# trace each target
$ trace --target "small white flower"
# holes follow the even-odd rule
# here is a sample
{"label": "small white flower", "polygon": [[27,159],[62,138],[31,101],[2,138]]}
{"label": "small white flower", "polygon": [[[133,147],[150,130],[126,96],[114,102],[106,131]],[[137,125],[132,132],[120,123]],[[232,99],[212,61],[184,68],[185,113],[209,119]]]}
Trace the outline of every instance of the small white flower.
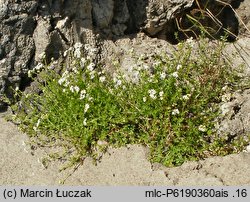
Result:
{"label": "small white flower", "polygon": [[172,115],[178,115],[180,113],[178,109],[174,109],[172,112]]}
{"label": "small white flower", "polygon": [[73,67],[72,69],[75,74],[79,73],[78,72],[78,68],[77,67]]}
{"label": "small white flower", "polygon": [[91,71],[90,74],[90,79],[94,79],[95,78],[95,74],[96,72],[95,71]]}
{"label": "small white flower", "polygon": [[191,37],[187,39],[187,43],[193,42],[193,37]]}
{"label": "small white flower", "polygon": [[159,91],[160,100],[164,100],[163,99],[164,92],[162,90],[160,93]]}
{"label": "small white flower", "polygon": [[178,64],[176,68],[178,70],[182,68],[182,65],[180,64]]}
{"label": "small white flower", "polygon": [[76,92],[77,94],[80,90],[81,89],[77,86],[70,86],[70,90],[72,93]]}
{"label": "small white flower", "polygon": [[207,129],[206,128],[204,125],[200,125],[198,128],[198,130],[202,132],[206,132]]}
{"label": "small white flower", "polygon": [[88,70],[92,72],[94,70],[95,64],[94,63],[90,63],[87,67]]}
{"label": "small white flower", "polygon": [[194,46],[194,42],[193,37],[190,37],[190,38],[186,40],[187,44],[189,44],[192,48]]}
{"label": "small white flower", "polygon": [[116,86],[120,86],[122,83],[122,81],[118,79],[116,83]]}
{"label": "small white flower", "polygon": [[58,84],[61,85],[65,82],[66,78],[64,77],[63,77],[58,80]]}
{"label": "small white flower", "polygon": [[91,102],[93,99],[93,97],[88,97],[88,100]]}
{"label": "small white flower", "polygon": [[66,91],[66,89],[63,89],[63,93],[67,92]]}
{"label": "small white flower", "polygon": [[147,98],[145,97],[143,97],[143,102],[146,102],[147,100]]}
{"label": "small white flower", "polygon": [[100,82],[104,82],[106,78],[105,76],[102,76],[99,78]]}
{"label": "small white flower", "polygon": [[172,76],[176,78],[178,78],[178,72],[174,72],[173,74],[172,72]]}
{"label": "small white flower", "polygon": [[82,68],[83,67],[84,67],[87,61],[85,58],[81,58],[80,64]]}
{"label": "small white flower", "polygon": [[185,94],[187,95],[183,95],[182,97],[184,100],[188,100],[189,99],[191,95],[189,94]]}
{"label": "small white flower", "polygon": [[77,94],[80,90],[81,89],[77,86],[76,87],[75,85],[74,90]]}
{"label": "small white flower", "polygon": [[166,78],[166,73],[164,72],[163,71],[160,75],[160,77],[162,80]]}
{"label": "small white flower", "polygon": [[81,94],[86,94],[86,90],[81,90]]}
{"label": "small white flower", "polygon": [[88,103],[86,105],[85,103],[84,113],[86,113],[88,111],[89,107],[90,107]]}
{"label": "small white flower", "polygon": [[35,70],[39,71],[43,68],[43,64],[39,63],[35,66]]}
{"label": "small white flower", "polygon": [[84,118],[83,123],[84,127],[85,126],[87,125],[87,120],[88,119]]}
{"label": "small white flower", "polygon": [[80,49],[76,49],[74,52],[74,56],[77,58],[80,58],[81,57],[81,53]]}
{"label": "small white flower", "polygon": [[86,90],[81,90],[80,95],[80,100],[84,99],[86,95]]}
{"label": "small white flower", "polygon": [[70,86],[70,90],[73,94],[74,92],[74,86]]}
{"label": "small white flower", "polygon": [[85,98],[85,94],[80,94],[80,100],[83,100]]}
{"label": "small white flower", "polygon": [[148,90],[149,95],[152,99],[156,99],[156,91],[153,89],[149,89],[151,90]]}
{"label": "small white flower", "polygon": [[150,75],[149,80],[148,78],[148,82],[152,83],[154,80],[155,76],[154,75]]}

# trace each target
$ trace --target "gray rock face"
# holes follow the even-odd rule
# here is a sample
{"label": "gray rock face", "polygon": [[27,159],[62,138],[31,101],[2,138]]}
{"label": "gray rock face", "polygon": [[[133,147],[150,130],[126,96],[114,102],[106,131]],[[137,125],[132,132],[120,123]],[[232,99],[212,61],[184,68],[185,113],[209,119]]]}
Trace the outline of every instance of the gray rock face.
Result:
{"label": "gray rock face", "polygon": [[146,24],[144,27],[145,30],[149,35],[154,36],[158,33],[167,29],[168,30],[173,31],[173,28],[170,23],[174,19],[189,7],[190,9],[194,2],[194,0],[182,0],[172,1],[158,0],[160,1],[151,0],[148,6],[147,11],[147,19]]}
{"label": "gray rock face", "polygon": [[[105,51],[108,43],[113,43],[118,38],[122,38],[126,39],[128,35],[137,33],[141,31],[152,37],[160,38],[166,40],[174,41],[174,34],[176,31],[185,38],[192,35],[198,30],[190,29],[190,23],[186,17],[187,14],[198,20],[203,24],[214,28],[214,30],[221,29],[218,25],[214,25],[212,21],[207,18],[202,21],[200,17],[201,13],[200,9],[206,0],[201,0],[199,5],[193,0],[84,0],[50,0],[46,1],[42,0],[38,1],[33,0],[20,1],[0,0],[0,69],[0,109],[4,104],[2,100],[3,96],[12,97],[11,88],[21,87],[22,89],[27,83],[27,74],[28,70],[33,69],[40,60],[41,54],[46,53],[46,62],[50,62],[52,58],[59,59],[65,50],[77,42],[87,44],[97,49],[97,53],[102,53],[94,55],[96,60],[100,60],[107,58],[108,54],[112,54],[116,50],[108,47],[109,51]],[[232,19],[227,22],[222,21],[222,26],[231,30],[233,34],[238,34],[238,22],[229,5],[237,7],[236,3],[243,1],[229,0],[219,1],[209,1],[208,8],[215,16],[220,11],[219,19]],[[239,8],[242,17],[245,12],[243,8],[247,8],[249,0],[245,0],[243,6]]]}
{"label": "gray rock face", "polygon": [[233,101],[226,102],[221,105],[222,115],[223,113],[223,119],[219,127],[219,134],[224,135],[222,136],[227,136],[223,138],[229,139],[233,139],[236,138],[241,137],[247,141],[248,140],[248,136],[250,133],[250,90],[246,90],[242,93],[235,93],[227,96]]}
{"label": "gray rock face", "polygon": [[[15,3],[5,0],[7,1],[2,0],[0,3],[0,31],[0,65],[1,63],[0,72],[0,98],[4,95],[11,96],[9,87],[16,87],[21,84],[21,80],[30,68],[32,68],[33,58],[35,53],[34,42],[32,35],[36,25],[36,23],[33,17],[35,16],[38,5],[36,1],[15,1]],[[0,109],[3,104],[0,100]]]}

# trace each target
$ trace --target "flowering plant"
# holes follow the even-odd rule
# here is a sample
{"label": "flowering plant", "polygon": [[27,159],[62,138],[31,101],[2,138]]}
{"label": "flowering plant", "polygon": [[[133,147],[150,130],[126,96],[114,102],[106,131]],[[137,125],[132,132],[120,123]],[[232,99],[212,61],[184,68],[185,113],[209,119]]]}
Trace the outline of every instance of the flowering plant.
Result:
{"label": "flowering plant", "polygon": [[[87,155],[96,158],[100,158],[100,151],[104,151],[108,146],[120,146],[128,144],[142,144],[149,147],[151,152],[150,159],[168,166],[180,165],[187,160],[195,160],[212,155],[223,154],[238,150],[234,142],[227,142],[227,149],[223,149],[224,140],[216,136],[215,121],[220,112],[218,106],[221,99],[221,89],[227,84],[235,82],[235,78],[231,68],[222,56],[223,45],[219,43],[217,49],[209,49],[207,42],[199,41],[199,50],[194,50],[194,41],[189,40],[187,44],[181,42],[172,56],[157,56],[153,66],[154,70],[151,74],[147,65],[143,64],[135,69],[130,76],[125,75],[118,71],[112,75],[97,70],[101,68],[88,57],[83,57],[84,47],[93,55],[95,51],[86,46],[78,43],[72,48],[64,53],[64,57],[71,54],[73,58],[66,69],[60,75],[51,68],[45,68],[39,73],[45,82],[40,83],[41,94],[31,93],[22,97],[21,105],[16,112],[16,118],[21,122],[21,126],[34,142],[40,145],[58,145],[64,149],[60,156],[71,157],[71,162],[78,162]],[[37,69],[41,70],[41,64]]]}

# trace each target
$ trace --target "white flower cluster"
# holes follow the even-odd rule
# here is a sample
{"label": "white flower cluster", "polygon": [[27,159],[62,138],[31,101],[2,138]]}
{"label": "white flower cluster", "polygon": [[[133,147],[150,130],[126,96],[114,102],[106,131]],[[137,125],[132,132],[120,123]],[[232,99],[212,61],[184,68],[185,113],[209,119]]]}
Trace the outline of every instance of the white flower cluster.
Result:
{"label": "white flower cluster", "polygon": [[200,125],[198,128],[198,130],[202,132],[206,132],[207,130],[205,126],[204,125]]}
{"label": "white flower cluster", "polygon": [[178,72],[173,72],[172,75],[173,77],[178,78]]}
{"label": "white flower cluster", "polygon": [[62,77],[58,80],[58,84],[62,86],[63,84],[64,87],[68,87],[69,83],[70,83],[69,80],[69,71],[66,70],[62,75]]}
{"label": "white flower cluster", "polygon": [[161,91],[159,93],[160,100],[163,100],[163,97],[164,93],[165,92]]}
{"label": "white flower cluster", "polygon": [[[155,89],[152,89],[148,90],[149,97],[154,100],[158,99],[157,98],[157,91]],[[164,93],[165,92],[161,91],[159,93],[159,99],[162,100],[163,100]],[[146,102],[147,101],[147,97],[143,97],[143,102]]]}
{"label": "white flower cluster", "polygon": [[163,81],[166,77],[168,75],[164,72],[163,71],[160,75],[160,77]]}
{"label": "white flower cluster", "polygon": [[70,86],[70,91],[73,93],[79,93],[80,89],[78,86]]}
{"label": "white flower cluster", "polygon": [[100,76],[99,79],[99,81],[103,83],[106,79],[106,77],[104,76]]}
{"label": "white flower cluster", "polygon": [[80,100],[82,100],[86,97],[86,93],[87,93],[85,89],[83,90],[81,90],[80,95]]}
{"label": "white flower cluster", "polygon": [[179,110],[180,109],[175,109],[172,111],[172,115],[178,115],[180,113]]}
{"label": "white flower cluster", "polygon": [[95,66],[95,64],[91,62],[87,67],[87,69],[91,72],[94,70]]}
{"label": "white flower cluster", "polygon": [[182,67],[181,63],[180,65],[179,63],[176,68],[177,70],[177,71],[181,69]]}
{"label": "white flower cluster", "polygon": [[42,63],[38,63],[34,68],[33,70],[29,70],[28,73],[28,77],[30,77],[31,78],[34,73],[38,73],[42,71],[45,67]]}
{"label": "white flower cluster", "polygon": [[191,37],[187,39],[186,42],[190,47],[194,47],[195,43],[194,39],[192,38],[194,37]]}
{"label": "white flower cluster", "polygon": [[87,118],[84,118],[83,123],[84,126],[87,126]]}
{"label": "white flower cluster", "polygon": [[148,90],[149,96],[153,99],[155,100],[157,98],[156,93],[157,92],[153,89],[149,89],[151,90]]}
{"label": "white flower cluster", "polygon": [[184,100],[189,100],[191,96],[191,94],[185,94],[187,95],[183,95],[182,98]]}
{"label": "white flower cluster", "polygon": [[86,113],[90,107],[91,106],[87,103],[86,105],[85,103],[84,113]]}

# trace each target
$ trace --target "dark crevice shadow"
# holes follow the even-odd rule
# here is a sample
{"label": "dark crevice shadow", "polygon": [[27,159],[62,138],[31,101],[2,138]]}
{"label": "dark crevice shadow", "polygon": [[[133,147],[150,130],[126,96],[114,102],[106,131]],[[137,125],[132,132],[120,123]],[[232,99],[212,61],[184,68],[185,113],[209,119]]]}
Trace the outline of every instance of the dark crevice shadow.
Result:
{"label": "dark crevice shadow", "polygon": [[[170,26],[173,26],[173,32],[166,32],[166,40],[173,44],[175,44],[179,42],[187,39],[191,37],[195,38],[199,38],[201,34],[205,35],[208,38],[215,40],[219,40],[224,36],[228,42],[233,42],[237,39],[239,32],[239,21],[234,10],[234,9],[239,7],[240,3],[245,0],[241,0],[239,1],[233,2],[233,5],[219,4],[214,4],[210,2],[207,7],[202,7],[202,5],[198,5],[195,2],[192,7],[185,11],[180,15],[172,21]],[[214,3],[218,1],[214,0]]]}
{"label": "dark crevice shadow", "polygon": [[[175,19],[170,20],[163,25],[162,28],[153,35],[150,35],[145,29],[145,24],[147,20],[147,7],[149,4],[149,0],[117,0],[113,1],[113,13],[112,20],[107,20],[107,24],[98,22],[103,17],[105,23],[105,18],[111,17],[96,11],[94,9],[94,4],[98,4],[103,5],[107,0],[102,1],[98,0],[87,1],[92,10],[87,10],[83,11],[80,4],[83,0],[74,1],[66,0],[65,1],[55,0],[52,4],[47,1],[47,6],[49,9],[48,15],[53,16],[51,21],[52,27],[55,27],[57,22],[61,19],[68,17],[69,21],[68,25],[72,32],[73,38],[67,38],[60,31],[55,29],[67,45],[72,45],[78,41],[85,43],[87,37],[85,32],[82,30],[91,30],[94,34],[99,36],[100,40],[115,40],[123,38],[133,38],[137,33],[142,32],[151,37],[165,40],[172,44],[176,44],[191,37],[197,38],[202,34],[201,27],[207,30],[205,34],[208,38],[215,39],[219,39],[223,36],[227,35],[227,41],[235,41],[239,33],[239,22],[234,12],[233,8],[238,8],[243,0],[233,1],[231,6],[224,4],[220,4],[215,0],[200,0],[194,1],[193,5],[177,15]],[[49,47],[48,52],[50,54],[56,59],[60,56],[64,48],[56,34],[55,33],[51,47]],[[85,19],[85,14],[82,12],[91,13],[91,16]],[[205,5],[197,4],[197,1]],[[208,6],[205,4],[209,2]]]}

